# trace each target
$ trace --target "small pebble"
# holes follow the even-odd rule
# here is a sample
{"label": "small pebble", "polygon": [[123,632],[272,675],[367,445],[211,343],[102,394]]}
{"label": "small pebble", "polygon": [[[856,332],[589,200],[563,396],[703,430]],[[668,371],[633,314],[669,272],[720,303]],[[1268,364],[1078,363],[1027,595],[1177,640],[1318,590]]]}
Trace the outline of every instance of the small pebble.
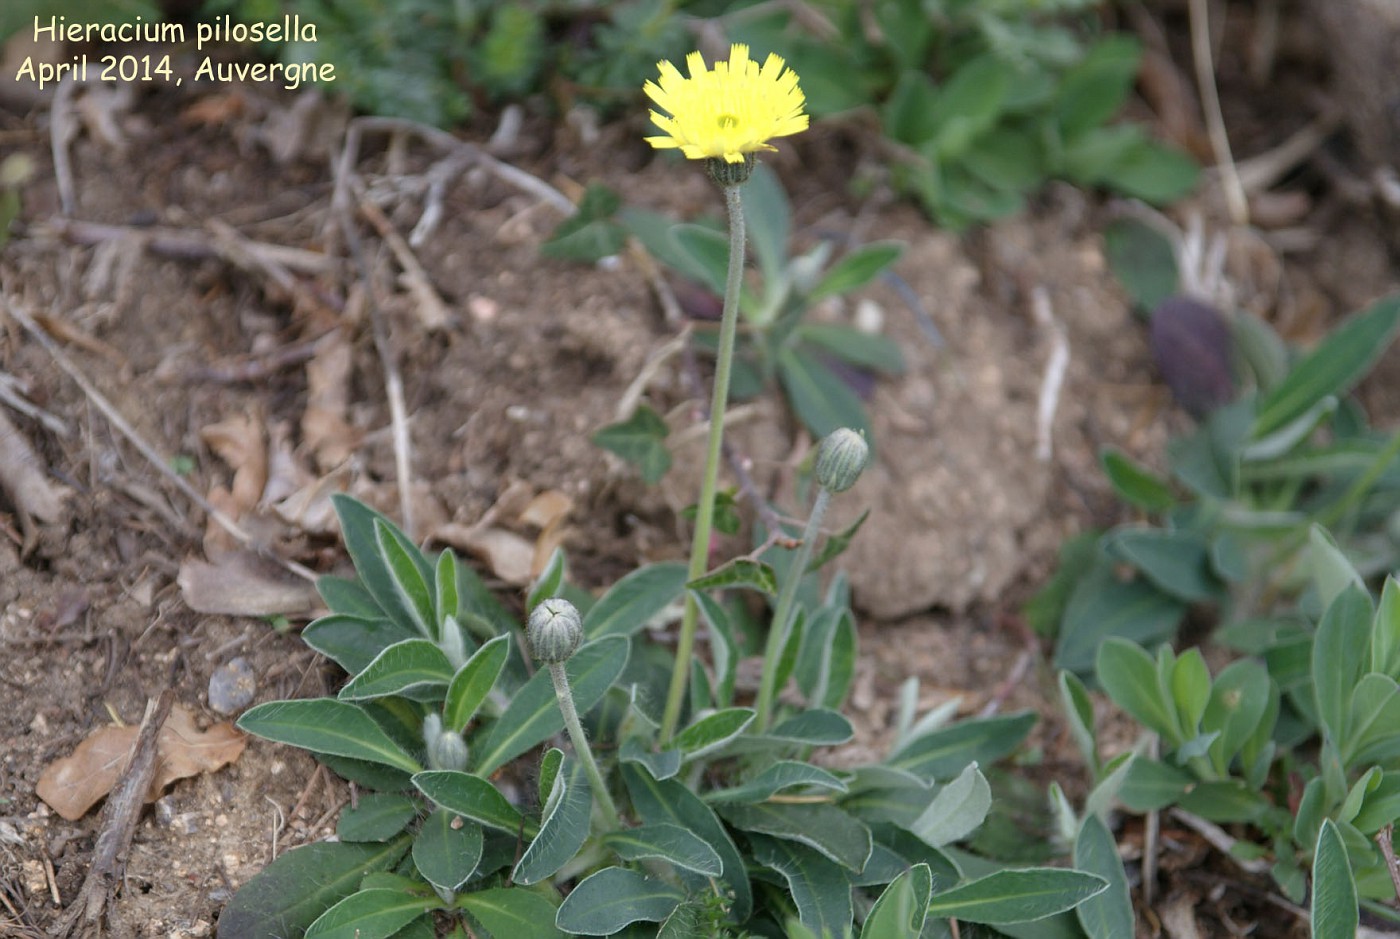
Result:
{"label": "small pebble", "polygon": [[224,714],[233,714],[246,708],[253,700],[256,690],[256,681],[252,666],[245,658],[240,656],[217,668],[211,676],[208,689],[209,706],[215,711]]}

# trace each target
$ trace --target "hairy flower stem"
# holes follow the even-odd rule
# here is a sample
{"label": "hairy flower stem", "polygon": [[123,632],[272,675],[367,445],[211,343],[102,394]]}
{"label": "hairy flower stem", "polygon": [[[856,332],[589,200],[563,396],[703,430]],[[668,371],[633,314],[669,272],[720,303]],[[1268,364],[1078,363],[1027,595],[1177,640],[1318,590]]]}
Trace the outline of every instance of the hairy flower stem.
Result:
{"label": "hairy flower stem", "polygon": [[549,663],[548,667],[566,729],[592,787],[597,803],[603,811],[605,821],[611,830],[619,830],[622,826],[616,807],[595,761],[591,749],[580,722],[563,661]]}
{"label": "hairy flower stem", "polygon": [[[741,185],[724,186],[729,223],[729,259],[709,422],[708,445],[698,505],[687,580],[694,580],[706,572],[712,528],[725,415],[738,319],[738,304],[745,258],[745,225],[742,210]],[[693,594],[687,591],[674,664],[660,731],[662,745],[669,742],[676,729],[687,686],[699,613]]]}
{"label": "hairy flower stem", "polygon": [[757,711],[756,726],[759,733],[766,731],[769,726],[774,698],[777,692],[776,683],[780,660],[788,640],[797,590],[811,557],[813,545],[820,531],[820,527],[831,497],[830,491],[820,486],[800,544],[787,572],[772,619],[765,649],[760,687],[756,705]]}

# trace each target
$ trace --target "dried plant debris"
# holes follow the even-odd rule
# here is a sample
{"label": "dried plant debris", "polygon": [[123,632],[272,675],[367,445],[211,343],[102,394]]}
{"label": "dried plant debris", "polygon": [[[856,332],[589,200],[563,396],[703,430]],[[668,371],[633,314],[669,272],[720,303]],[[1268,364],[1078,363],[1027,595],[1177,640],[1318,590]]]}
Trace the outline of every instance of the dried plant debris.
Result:
{"label": "dried plant debris", "polygon": [[[68,756],[55,761],[46,767],[36,787],[36,794],[60,815],[71,822],[79,819],[112,790],[129,761],[140,729],[136,725],[102,727],[92,733]],[[229,723],[223,722],[202,730],[197,726],[193,712],[176,704],[161,730],[158,740],[158,766],[144,801],[153,803],[171,782],[201,773],[212,772],[237,760],[243,751],[248,739]]]}
{"label": "dried plant debris", "polygon": [[[555,549],[561,545],[568,533],[567,518],[573,507],[573,500],[560,490],[547,490],[531,496],[527,486],[517,483],[509,486],[494,506],[475,524],[446,523],[432,530],[434,539],[469,553],[485,562],[493,575],[510,585],[521,586],[529,584],[543,571]],[[540,529],[533,539],[498,524],[504,518],[513,520],[515,527],[525,526]]]}
{"label": "dried plant debris", "polygon": [[311,581],[290,576],[280,567],[250,551],[238,549],[222,552],[211,562],[189,558],[182,562],[177,579],[183,600],[192,609],[199,613],[250,616],[265,616],[303,614],[318,608],[320,601]]}
{"label": "dried plant debris", "polygon": [[4,410],[0,408],[0,488],[24,520],[31,519],[47,524],[60,524],[66,517],[65,502],[70,493],[66,488],[51,482],[45,470],[44,464],[25,435],[12,424]]}

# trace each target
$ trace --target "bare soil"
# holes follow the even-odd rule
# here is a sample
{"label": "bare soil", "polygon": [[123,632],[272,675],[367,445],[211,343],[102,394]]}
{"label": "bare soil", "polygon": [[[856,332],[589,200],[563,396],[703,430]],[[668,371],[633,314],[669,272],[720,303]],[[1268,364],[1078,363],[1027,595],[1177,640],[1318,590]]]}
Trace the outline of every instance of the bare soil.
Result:
{"label": "bare soil", "polygon": [[[39,321],[85,377],[192,487],[226,509],[272,554],[323,573],[347,567],[332,533],[269,508],[297,487],[323,481],[400,515],[386,382],[366,302],[384,311],[408,410],[416,533],[440,545],[494,512],[493,527],[533,546],[542,533],[519,518],[519,505],[536,493],[563,493],[571,506],[561,530],[574,581],[599,590],[639,563],[682,555],[680,509],[692,500],[701,446],[676,358],[651,375],[647,398],[671,418],[677,466],[656,488],[590,442],[649,359],[674,336],[641,256],[597,268],[541,259],[538,248],[563,217],[535,195],[474,164],[446,188],[439,227],[412,250],[449,315],[433,325],[381,233],[358,217],[365,268],[357,267],[337,230],[329,157],[344,121],[326,104],[247,88],[145,89],[87,119],[70,147],[76,219],[117,228],[64,228],[50,145],[51,99],[0,108],[0,151],[28,153],[39,170],[22,191],[21,229],[0,254],[0,296]],[[895,237],[910,246],[897,268],[946,338],[934,346],[897,292],[881,284],[815,315],[850,321],[861,299],[906,352],[907,374],[878,384],[870,401],[881,460],[839,504],[835,527],[869,506],[873,515],[843,562],[853,581],[863,655],[852,705],[861,737],[840,760],[878,752],[888,739],[896,691],[916,675],[926,707],[958,695],[964,712],[1030,707],[1043,713],[1032,779],[1083,785],[1055,704],[1053,676],[1017,614],[1068,534],[1120,519],[1096,461],[1109,443],[1158,466],[1165,437],[1186,422],[1156,380],[1144,332],[1105,263],[1099,232],[1116,207],[1063,185],[1050,185],[1029,214],[957,238],[877,186],[865,200],[849,195],[844,181],[876,164],[851,130],[817,128],[770,160],[793,195],[799,240],[832,230],[856,241]],[[47,479],[69,493],[61,519],[30,518],[23,494],[0,497],[0,934],[43,936],[79,891],[93,849],[98,813],[67,822],[34,795],[40,773],[103,724],[139,722],[147,700],[168,687],[207,724],[231,719],[209,708],[210,676],[238,655],[251,663],[258,701],[331,692],[342,677],[296,638],[311,609],[282,619],[195,611],[179,577],[183,562],[227,559],[232,545],[201,509],[148,462],[13,315],[0,314],[0,372],[67,432],[12,415]],[[113,936],[209,937],[230,893],[287,848],[329,836],[350,789],[300,752],[254,739],[234,765],[175,783],[140,823],[110,920]],[[1248,307],[1302,338],[1400,282],[1400,272],[1367,212],[1345,207],[1316,173],[1283,184],[1307,204],[1290,226],[1311,235],[1284,255],[1268,230],[1234,240],[1227,269]],[[499,158],[574,196],[587,181],[606,181],[631,202],[687,219],[721,210],[718,194],[697,169],[654,156],[626,121],[586,140],[575,126],[534,119]],[[357,166],[372,201],[404,237],[419,223],[434,152],[415,140],[371,138]],[[812,444],[773,394],[744,409],[733,436],[763,490],[790,503],[792,469]],[[1225,921],[1270,908],[1180,878],[1174,886],[1203,935],[1227,935]],[[238,239],[323,253],[324,267],[279,284],[274,266],[250,261]],[[1045,460],[1037,456],[1037,411],[1057,332],[1070,350]],[[242,419],[241,445],[265,461],[262,477],[211,445],[208,427]],[[507,558],[487,553],[473,562],[514,603],[520,595]],[[1394,356],[1370,393],[1382,403],[1396,401]],[[187,233],[184,257],[151,240],[156,229]],[[1194,209],[1218,227],[1223,216],[1209,187]],[[331,343],[348,352],[344,370],[325,382]],[[250,609],[276,593],[263,577],[245,595]],[[1278,144],[1289,127],[1250,138],[1256,151]],[[1285,935],[1290,922],[1271,918],[1258,935]],[[1051,323],[1035,317],[1035,292],[1044,291]]]}

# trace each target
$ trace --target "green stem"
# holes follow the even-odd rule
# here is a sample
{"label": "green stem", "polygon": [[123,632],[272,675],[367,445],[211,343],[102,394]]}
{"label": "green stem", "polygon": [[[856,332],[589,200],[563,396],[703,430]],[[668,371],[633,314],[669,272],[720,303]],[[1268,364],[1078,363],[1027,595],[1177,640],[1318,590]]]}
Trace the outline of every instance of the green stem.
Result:
{"label": "green stem", "polygon": [[780,659],[788,640],[798,586],[803,578],[832,493],[820,486],[799,547],[785,578],[774,613],[765,649],[760,687],[757,700],[756,730],[761,733],[768,729],[774,699],[777,692],[776,682]]}
{"label": "green stem", "polygon": [[620,830],[622,826],[616,807],[594,759],[591,749],[580,722],[563,662],[555,662],[548,665],[565,726],[593,789],[597,803],[603,811],[605,819],[611,830]]}
{"label": "green stem", "polygon": [[[698,505],[687,580],[693,580],[706,573],[725,417],[738,318],[739,297],[745,256],[745,232],[740,185],[724,186],[729,222],[729,260],[709,421],[708,445]],[[699,612],[693,594],[687,591],[674,664],[660,731],[661,744],[668,743],[676,730],[687,686]]]}

